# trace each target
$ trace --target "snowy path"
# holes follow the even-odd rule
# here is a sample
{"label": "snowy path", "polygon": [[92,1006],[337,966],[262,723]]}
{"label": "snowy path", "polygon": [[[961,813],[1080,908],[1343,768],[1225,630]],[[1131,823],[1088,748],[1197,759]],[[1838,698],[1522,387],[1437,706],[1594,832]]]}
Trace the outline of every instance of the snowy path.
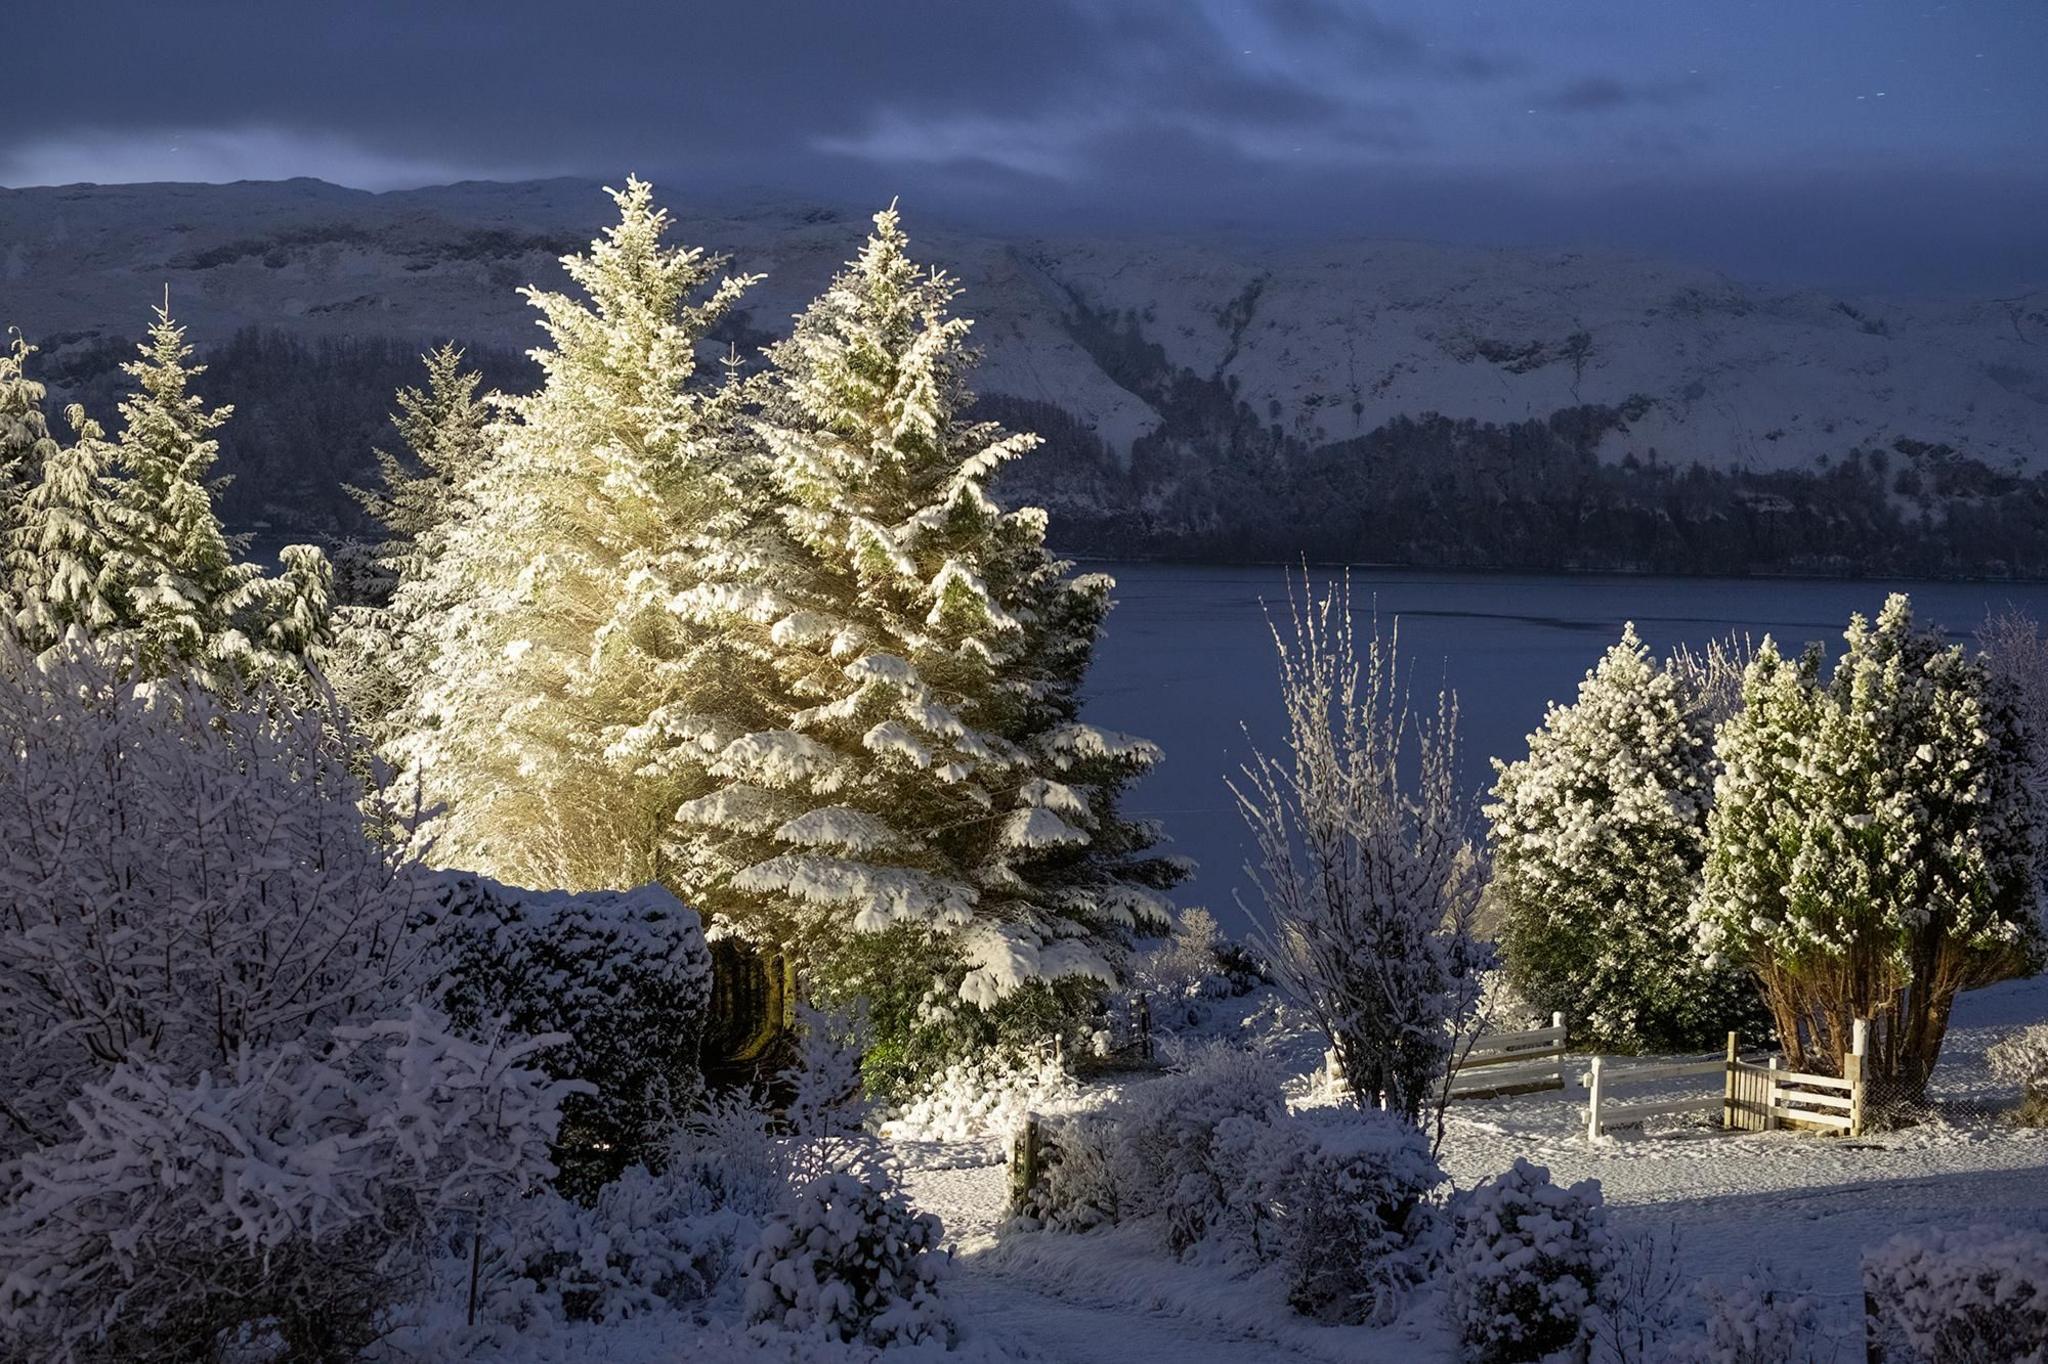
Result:
{"label": "snowy path", "polygon": [[969,1323],[976,1337],[1003,1346],[1027,1358],[1038,1357],[1061,1364],[1257,1364],[1278,1359],[1320,1359],[1267,1340],[1219,1338],[1214,1328],[1158,1313],[1142,1313],[1113,1301],[1092,1304],[1055,1296],[969,1265],[953,1292],[960,1318]]}
{"label": "snowy path", "polygon": [[951,1289],[958,1316],[975,1339],[1053,1364],[1259,1364],[1263,1361],[1314,1361],[1318,1364],[1404,1364],[1449,1357],[1433,1326],[1379,1330],[1322,1327],[1273,1309],[1270,1286],[1165,1260],[1146,1237],[1112,1230],[1081,1237],[1031,1236],[998,1241],[994,1230],[1003,1219],[1007,1175],[1002,1164],[963,1160],[956,1149],[948,1160],[940,1147],[906,1153],[903,1185],[919,1208],[939,1213],[960,1253],[959,1274]]}

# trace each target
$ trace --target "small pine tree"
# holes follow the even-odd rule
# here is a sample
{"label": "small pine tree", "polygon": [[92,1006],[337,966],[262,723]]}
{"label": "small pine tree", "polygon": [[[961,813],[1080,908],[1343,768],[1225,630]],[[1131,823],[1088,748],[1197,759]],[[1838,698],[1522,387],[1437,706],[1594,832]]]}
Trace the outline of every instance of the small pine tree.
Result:
{"label": "small pine tree", "polygon": [[1576,704],[1551,706],[1521,762],[1495,761],[1494,803],[1487,805],[1495,875],[1490,892],[1501,915],[1500,939],[1512,980],[1541,1010],[1565,1012],[1578,1035],[1630,1050],[1680,1050],[1715,1043],[1725,1031],[1759,1021],[1753,988],[1739,969],[1707,968],[1694,947],[1688,916],[1703,861],[1713,778],[1712,729],[1672,668],[1659,666],[1631,625],[1580,685]]}
{"label": "small pine tree", "polygon": [[216,686],[266,673],[294,674],[308,654],[327,644],[332,571],[318,550],[306,545],[287,548],[282,578],[265,578],[258,566],[240,560],[241,544],[224,531],[212,501],[225,480],[213,473],[219,446],[212,434],[230,416],[232,408],[210,409],[189,385],[206,367],[190,364],[192,349],[166,307],[158,309],[139,359],[123,366],[137,388],[118,408],[124,420],[99,516],[107,531],[106,595],[113,617],[108,626],[147,674],[187,672]]}
{"label": "small pine tree", "polygon": [[454,603],[446,599],[434,571],[454,524],[472,515],[471,494],[494,449],[489,401],[476,395],[482,375],[462,368],[463,352],[450,341],[422,357],[427,373],[426,387],[401,389],[392,421],[405,444],[403,456],[376,449],[381,488],[349,490],[383,527],[384,538],[371,556],[365,581],[335,609],[341,645],[331,676],[363,728],[382,742],[404,730],[434,662],[435,628]]}
{"label": "small pine tree", "polygon": [[2036,896],[2040,815],[2030,787],[2026,732],[1981,665],[1934,630],[1915,629],[1907,597],[1894,594],[1875,621],[1852,617],[1845,652],[1824,684],[1817,652],[1788,663],[1768,639],[1745,674],[1743,709],[1722,727],[1717,744],[1722,763],[1696,915],[1708,944],[1757,973],[1793,1069],[1838,1071],[1858,1018],[1871,1022],[1866,1073],[1895,1096],[1917,1097],[1937,1059],[1957,993],[2041,968],[2045,949]]}
{"label": "small pine tree", "polygon": [[[699,897],[743,934],[806,958],[827,994],[862,971],[875,998],[897,999],[905,982],[921,1008],[991,1007],[1026,984],[1074,978],[1111,981],[1120,945],[1133,929],[1162,927],[1177,866],[1148,854],[1156,832],[1118,812],[1119,792],[1159,758],[1152,744],[1077,723],[1078,689],[1110,599],[1108,578],[1074,577],[1044,549],[1045,513],[1000,508],[985,487],[1000,466],[1035,447],[1037,438],[966,420],[969,320],[948,315],[956,284],[914,263],[894,208],[879,214],[864,249],[773,350],[758,434],[768,453],[772,514],[760,578],[711,581],[677,605],[760,661],[777,686],[773,724],[724,736],[705,766],[706,788],[677,811],[677,857]],[[885,1047],[901,1018],[886,1005],[873,1018]],[[879,956],[868,948],[883,933],[893,944]]]}
{"label": "small pine tree", "polygon": [[103,522],[105,466],[111,453],[101,428],[74,405],[65,414],[74,431],[74,442],[49,453],[42,459],[39,480],[21,500],[12,544],[19,607],[15,623],[24,643],[38,651],[52,647],[74,626],[95,634],[118,619],[105,594],[105,573],[112,551]]}
{"label": "small pine tree", "polygon": [[533,353],[545,379],[538,393],[504,400],[506,418],[487,466],[472,480],[474,512],[443,525],[447,536],[417,586],[402,587],[396,606],[405,611],[408,590],[435,606],[428,684],[389,747],[448,809],[437,830],[436,855],[513,883],[593,890],[661,882],[688,896],[662,855],[684,765],[708,735],[741,733],[753,669],[671,608],[728,551],[748,504],[728,457],[738,392],[700,380],[695,349],[753,280],[721,276],[724,260],[662,242],[670,221],[646,183],[634,178],[613,195],[620,217],[587,251],[562,262],[583,297],[527,289],[551,344]]}
{"label": "small pine tree", "polygon": [[230,603],[242,600],[259,571],[236,561],[233,547],[212,508],[218,445],[212,434],[233,412],[228,406],[212,411],[188,386],[205,368],[188,364],[193,351],[165,308],[158,308],[139,359],[122,366],[138,387],[119,407],[124,423],[118,447],[119,482],[108,513],[117,546],[111,573],[144,667],[162,672],[182,663],[205,671],[214,665],[214,645],[226,629]]}
{"label": "small pine tree", "polygon": [[45,395],[44,385],[27,377],[27,365],[36,348],[28,344],[18,332],[11,332],[9,346],[0,356],[0,527],[12,531],[18,524],[20,502],[39,477],[43,463],[56,453],[57,446],[50,434],[42,405]]}
{"label": "small pine tree", "polygon": [[348,489],[385,532],[377,557],[389,573],[392,585],[425,577],[427,566],[420,556],[433,554],[434,533],[459,511],[465,491],[488,462],[492,451],[489,402],[477,394],[482,374],[463,368],[464,352],[451,341],[422,356],[427,375],[425,388],[407,387],[397,393],[398,410],[390,417],[405,447],[402,455],[374,449],[381,487]]}

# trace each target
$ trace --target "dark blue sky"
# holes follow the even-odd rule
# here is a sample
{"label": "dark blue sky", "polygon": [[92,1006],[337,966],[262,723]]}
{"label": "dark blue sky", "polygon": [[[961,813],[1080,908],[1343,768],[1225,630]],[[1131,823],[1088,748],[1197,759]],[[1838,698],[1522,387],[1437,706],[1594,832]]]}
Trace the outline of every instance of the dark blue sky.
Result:
{"label": "dark blue sky", "polygon": [[630,169],[657,179],[671,199],[755,192],[869,204],[899,193],[915,207],[1018,231],[1222,228],[1320,235],[1367,232],[1520,244],[1602,244],[1703,258],[1749,274],[1913,287],[2001,287],[2048,279],[2048,10],[2043,0],[1599,0],[739,0],[637,4],[362,0],[74,0],[14,6],[0,184],[315,176],[368,188],[560,174],[616,179]]}

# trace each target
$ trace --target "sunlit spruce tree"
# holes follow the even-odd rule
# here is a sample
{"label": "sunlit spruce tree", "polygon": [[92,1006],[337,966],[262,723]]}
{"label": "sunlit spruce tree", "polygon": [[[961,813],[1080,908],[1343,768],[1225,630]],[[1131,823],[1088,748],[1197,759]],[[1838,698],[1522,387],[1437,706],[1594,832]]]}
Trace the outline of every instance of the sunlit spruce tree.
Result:
{"label": "sunlit spruce tree", "polygon": [[1045,513],[1001,508],[986,491],[996,470],[1039,442],[967,418],[970,321],[947,314],[956,284],[912,262],[895,209],[880,214],[866,247],[773,349],[757,435],[767,449],[772,549],[758,578],[711,581],[680,603],[760,658],[779,699],[773,725],[732,737],[707,766],[715,786],[677,810],[678,860],[693,891],[731,927],[803,958],[824,990],[859,988],[905,1015],[991,1006],[1025,986],[1072,978],[1106,981],[1129,932],[1162,926],[1178,865],[1149,853],[1156,832],[1118,812],[1118,793],[1159,758],[1151,743],[1077,723],[1078,689],[1109,602],[1110,579],[1074,576],[1045,550]]}
{"label": "sunlit spruce tree", "polygon": [[437,828],[436,857],[518,884],[582,889],[662,882],[690,894],[666,859],[673,816],[691,766],[750,727],[747,708],[759,668],[673,609],[678,595],[714,576],[748,576],[727,563],[749,506],[728,458],[740,392],[700,373],[696,348],[753,281],[723,275],[724,260],[662,241],[670,219],[654,207],[651,187],[635,178],[613,194],[620,217],[587,251],[562,262],[581,296],[527,289],[549,343],[533,353],[545,377],[534,395],[506,399],[487,466],[469,482],[469,513],[452,519],[416,589],[437,615],[428,685],[390,746],[448,809]]}

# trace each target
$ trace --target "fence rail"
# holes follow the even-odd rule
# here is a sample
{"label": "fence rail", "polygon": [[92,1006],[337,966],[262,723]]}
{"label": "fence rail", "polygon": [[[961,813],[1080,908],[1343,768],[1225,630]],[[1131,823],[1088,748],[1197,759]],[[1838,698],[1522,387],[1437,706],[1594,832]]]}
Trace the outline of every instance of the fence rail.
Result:
{"label": "fence rail", "polygon": [[[1587,1135],[1593,1140],[1614,1129],[1637,1124],[1648,1118],[1722,1109],[1722,1127],[1731,1130],[1773,1130],[1784,1127],[1814,1129],[1855,1136],[1864,1132],[1866,1108],[1866,1023],[1858,1019],[1842,1077],[1784,1070],[1776,1056],[1761,1064],[1740,1059],[1738,1034],[1729,1033],[1724,1058],[1608,1072],[1604,1057],[1593,1057],[1587,1079]],[[1718,1092],[1650,1102],[1613,1102],[1614,1089],[1711,1074],[1723,1076]]]}
{"label": "fence rail", "polygon": [[1452,1061],[1448,1094],[1452,1100],[1483,1098],[1564,1089],[1564,1067],[1568,1033],[1563,1013],[1554,1013],[1549,1027],[1490,1034],[1481,1037]]}

